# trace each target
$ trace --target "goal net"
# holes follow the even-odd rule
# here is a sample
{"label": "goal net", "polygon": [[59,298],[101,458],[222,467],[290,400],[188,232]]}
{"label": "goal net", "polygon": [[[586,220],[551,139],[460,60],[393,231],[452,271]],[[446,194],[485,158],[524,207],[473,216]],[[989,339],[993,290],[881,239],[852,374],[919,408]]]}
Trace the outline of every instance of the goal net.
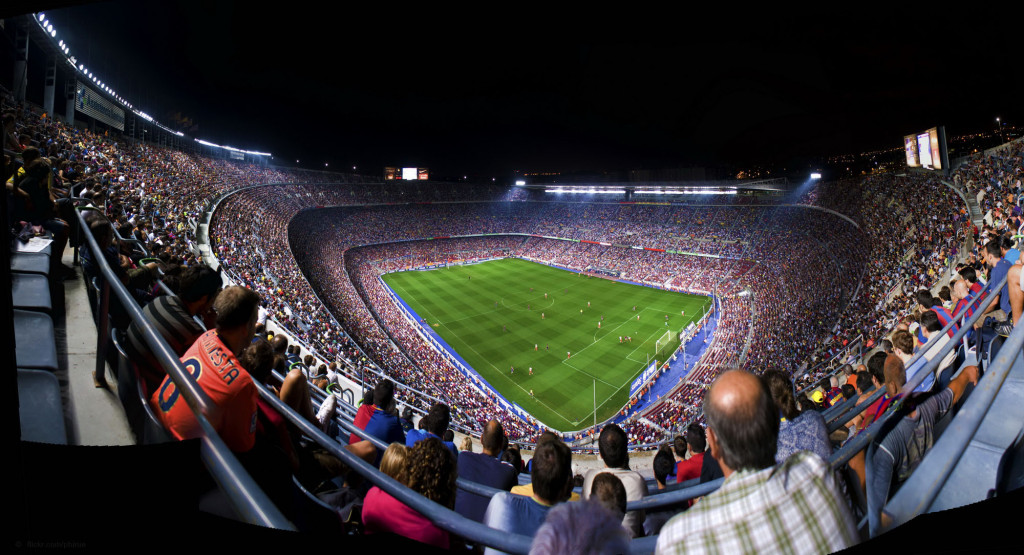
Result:
{"label": "goal net", "polygon": [[656,343],[655,356],[657,358],[664,358],[658,356],[665,348],[672,349],[678,344],[677,333],[670,330],[665,332],[665,334],[658,339]]}

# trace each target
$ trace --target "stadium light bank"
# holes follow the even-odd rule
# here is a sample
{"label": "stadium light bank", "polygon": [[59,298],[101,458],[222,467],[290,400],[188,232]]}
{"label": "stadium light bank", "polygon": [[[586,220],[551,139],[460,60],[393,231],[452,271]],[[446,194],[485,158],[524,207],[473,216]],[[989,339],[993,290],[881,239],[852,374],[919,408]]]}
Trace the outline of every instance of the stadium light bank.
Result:
{"label": "stadium light bank", "polygon": [[[52,40],[56,40],[56,47],[65,55],[67,64],[86,81],[90,81],[101,91],[112,97],[115,101],[146,121],[173,135],[180,137],[185,137],[183,132],[173,130],[156,121],[153,117],[135,108],[132,104],[122,97],[111,87],[103,82],[101,78],[93,74],[83,63],[79,63],[76,57],[70,54],[70,46],[61,39],[56,39],[57,31],[49,21],[44,12],[35,14],[34,21]],[[206,141],[195,139],[199,143],[211,147],[224,149],[256,156],[273,156],[269,153],[244,150],[233,147],[219,145]]]}

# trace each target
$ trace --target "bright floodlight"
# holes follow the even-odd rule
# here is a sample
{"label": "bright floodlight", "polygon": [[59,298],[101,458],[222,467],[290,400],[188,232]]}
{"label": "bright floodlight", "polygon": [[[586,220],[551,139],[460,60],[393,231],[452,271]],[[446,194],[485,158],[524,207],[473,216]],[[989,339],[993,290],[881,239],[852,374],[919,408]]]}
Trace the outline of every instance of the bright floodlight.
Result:
{"label": "bright floodlight", "polygon": [[816,173],[811,173],[810,178],[813,179],[821,179],[821,177],[822,177],[820,173],[814,172]]}
{"label": "bright floodlight", "polygon": [[51,35],[51,37],[55,37],[56,33],[56,31],[51,29],[50,33]]}
{"label": "bright floodlight", "polygon": [[45,19],[45,13],[40,13],[39,16],[39,21],[44,21]]}
{"label": "bright floodlight", "polygon": [[516,186],[523,186],[526,184],[525,180],[518,180],[514,182]]}

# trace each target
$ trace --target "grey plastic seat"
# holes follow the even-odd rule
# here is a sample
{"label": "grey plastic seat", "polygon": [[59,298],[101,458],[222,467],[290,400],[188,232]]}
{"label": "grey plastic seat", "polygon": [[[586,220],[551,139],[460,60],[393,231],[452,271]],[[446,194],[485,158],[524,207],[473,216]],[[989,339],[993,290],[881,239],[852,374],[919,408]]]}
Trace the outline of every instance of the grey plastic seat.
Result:
{"label": "grey plastic seat", "polygon": [[19,401],[19,411],[22,441],[29,441],[65,445],[67,441],[60,385],[55,375],[47,371],[18,368],[17,373],[17,381]]}
{"label": "grey plastic seat", "polygon": [[11,273],[13,307],[18,309],[51,313],[52,307],[48,277],[43,275],[35,274]]}
{"label": "grey plastic seat", "polygon": [[54,371],[58,370],[58,363],[53,322],[50,316],[45,313],[13,309],[17,364],[19,368],[40,369]]}
{"label": "grey plastic seat", "polygon": [[48,255],[41,253],[16,253],[11,253],[11,261],[10,268],[12,272],[40,274],[45,276],[49,274],[50,262]]}

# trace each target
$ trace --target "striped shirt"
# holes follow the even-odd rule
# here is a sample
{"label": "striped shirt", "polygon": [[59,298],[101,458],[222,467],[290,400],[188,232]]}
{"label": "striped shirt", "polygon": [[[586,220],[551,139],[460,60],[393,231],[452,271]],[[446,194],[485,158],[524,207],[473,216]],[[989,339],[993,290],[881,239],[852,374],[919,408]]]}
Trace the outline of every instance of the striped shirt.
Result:
{"label": "striped shirt", "polygon": [[[181,298],[176,296],[167,295],[156,298],[143,308],[142,312],[146,319],[166,341],[177,356],[181,358],[204,331],[187,311]],[[140,326],[133,321],[128,330],[125,348],[127,354],[139,368],[141,374],[147,383],[149,393],[162,382],[167,373],[156,359],[143,338]]]}
{"label": "striped shirt", "polygon": [[719,489],[703,498],[688,510],[675,516],[664,525],[658,538],[656,553],[832,553],[858,543],[859,537],[847,503],[837,487],[828,464],[817,455],[808,451],[799,451],[788,458],[784,463],[758,471],[752,470],[737,471],[727,478]]}

